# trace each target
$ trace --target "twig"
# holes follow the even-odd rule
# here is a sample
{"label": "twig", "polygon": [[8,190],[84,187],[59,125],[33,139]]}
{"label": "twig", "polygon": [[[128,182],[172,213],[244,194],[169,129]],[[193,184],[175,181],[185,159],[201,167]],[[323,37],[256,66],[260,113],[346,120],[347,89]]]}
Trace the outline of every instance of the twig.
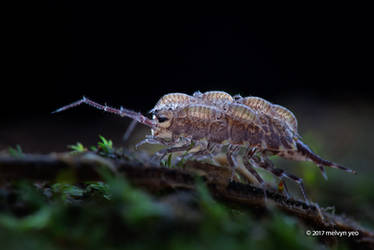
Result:
{"label": "twig", "polygon": [[[184,168],[174,169],[162,167],[147,166],[143,164],[137,165],[118,159],[111,160],[89,153],[74,155],[67,153],[60,154],[40,155],[30,155],[24,154],[24,157],[18,158],[7,156],[0,156],[0,180],[17,180],[22,179],[55,181],[61,171],[72,171],[75,175],[77,181],[85,181],[100,180],[101,178],[96,169],[104,166],[116,172],[125,174],[132,183],[153,192],[165,192],[179,190],[194,190],[195,175],[202,175],[213,196],[229,205],[251,210],[260,215],[268,213],[273,205],[290,215],[298,218],[311,228],[316,230],[333,231],[353,231],[358,232],[358,236],[346,238],[350,245],[374,249],[374,233],[362,227],[352,220],[345,217],[332,214],[322,210],[315,204],[309,205],[300,200],[288,199],[274,190],[266,190],[266,202],[264,198],[264,190],[252,185],[228,181],[232,175],[229,169],[195,161],[189,161],[185,163]],[[333,237],[319,237],[323,241],[328,241]]]}

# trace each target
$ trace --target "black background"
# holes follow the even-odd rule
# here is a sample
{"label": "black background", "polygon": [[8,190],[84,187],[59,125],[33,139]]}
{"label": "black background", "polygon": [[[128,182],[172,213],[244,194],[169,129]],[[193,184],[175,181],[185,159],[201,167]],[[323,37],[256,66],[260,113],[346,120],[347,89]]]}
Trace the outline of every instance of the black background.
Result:
{"label": "black background", "polygon": [[43,114],[84,95],[116,105],[121,105],[143,111],[150,109],[161,95],[170,92],[192,92],[212,89],[225,90],[233,94],[258,95],[272,99],[279,95],[305,95],[340,101],[350,97],[371,99],[370,85],[372,81],[371,42],[370,38],[372,31],[363,8],[357,10],[350,6],[322,6],[314,9],[302,7],[296,11],[264,11],[258,14],[256,9],[249,8],[241,13],[225,14],[193,13],[181,7],[169,10],[161,8],[135,9],[124,4],[113,5],[108,3],[91,1],[87,3],[50,3],[28,14],[13,32],[18,36],[14,38],[13,60],[15,71],[12,78],[4,82],[12,90],[3,92],[5,99],[22,95],[22,99],[12,99],[12,104],[1,110],[9,116],[15,112],[26,114]]}
{"label": "black background", "polygon": [[19,11],[7,24],[10,34],[6,36],[9,46],[4,48],[12,55],[6,61],[5,74],[10,75],[9,79],[4,78],[1,102],[2,130],[22,124],[27,127],[30,120],[41,122],[37,126],[42,127],[43,121],[76,121],[85,116],[94,116],[103,118],[101,113],[89,108],[80,108],[58,117],[49,113],[61,106],[77,100],[84,95],[97,101],[116,107],[121,106],[145,113],[150,110],[162,95],[171,92],[184,92],[190,94],[197,90],[222,90],[234,94],[261,96],[273,102],[283,104],[288,97],[297,97],[308,105],[316,105],[320,102],[346,103],[365,102],[372,104],[372,47],[370,17],[366,12],[365,6],[291,6],[285,10],[276,7],[261,9],[250,7],[240,7],[234,12],[195,11],[198,7],[176,6],[148,6],[135,7],[122,3],[117,4],[95,1],[85,3],[69,2],[62,3],[50,2],[46,5],[34,6],[21,6]]}

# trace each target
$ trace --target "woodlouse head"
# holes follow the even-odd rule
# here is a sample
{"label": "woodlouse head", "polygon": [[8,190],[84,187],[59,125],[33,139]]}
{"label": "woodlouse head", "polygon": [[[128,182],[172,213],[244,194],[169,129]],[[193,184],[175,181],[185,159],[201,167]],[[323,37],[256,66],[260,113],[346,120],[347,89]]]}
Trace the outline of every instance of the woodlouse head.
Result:
{"label": "woodlouse head", "polygon": [[152,129],[152,135],[163,139],[167,139],[167,140],[171,139],[172,135],[171,131],[169,129],[172,123],[174,116],[173,111],[168,109],[164,109],[156,111],[155,110],[153,117],[153,121],[155,125]]}

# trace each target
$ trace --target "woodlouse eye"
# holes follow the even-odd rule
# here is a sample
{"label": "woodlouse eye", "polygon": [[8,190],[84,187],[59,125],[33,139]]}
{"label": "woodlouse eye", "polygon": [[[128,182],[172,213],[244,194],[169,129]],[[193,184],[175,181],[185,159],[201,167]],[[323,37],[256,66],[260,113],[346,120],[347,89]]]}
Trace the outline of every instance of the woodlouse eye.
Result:
{"label": "woodlouse eye", "polygon": [[165,122],[169,120],[169,118],[163,116],[159,116],[158,118],[157,116],[158,121],[161,123]]}

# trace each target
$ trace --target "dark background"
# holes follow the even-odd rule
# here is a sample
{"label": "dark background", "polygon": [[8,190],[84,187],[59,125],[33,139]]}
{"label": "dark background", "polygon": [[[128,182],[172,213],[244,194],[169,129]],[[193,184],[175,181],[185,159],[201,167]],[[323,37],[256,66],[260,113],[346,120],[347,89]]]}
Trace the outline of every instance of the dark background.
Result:
{"label": "dark background", "polygon": [[[125,128],[126,122],[87,107],[81,107],[53,116],[50,112],[85,95],[99,102],[117,107],[121,106],[145,113],[150,110],[162,95],[171,92],[184,92],[190,94],[197,90],[223,90],[233,94],[261,96],[273,102],[287,106],[299,116],[302,112],[301,106],[313,107],[341,103],[355,106],[357,102],[372,104],[372,92],[370,88],[373,81],[371,70],[372,46],[370,20],[363,7],[345,6],[293,6],[285,11],[273,6],[262,10],[252,7],[238,7],[238,11],[228,14],[197,13],[184,6],[149,6],[137,8],[128,5],[91,1],[87,3],[68,2],[64,3],[50,2],[46,5],[34,6],[20,6],[20,10],[9,22],[9,50],[11,55],[4,70],[12,76],[4,81],[1,102],[1,113],[0,138],[2,147],[24,142],[26,148],[32,151],[54,149],[62,150],[67,142],[53,136],[76,138],[76,134],[83,135],[95,126],[103,129],[102,121],[116,119],[110,126]],[[47,135],[55,143],[47,148],[37,138]],[[29,140],[34,141],[33,146],[27,146]],[[67,128],[56,131],[60,125]],[[298,104],[291,103],[296,98]]]}

